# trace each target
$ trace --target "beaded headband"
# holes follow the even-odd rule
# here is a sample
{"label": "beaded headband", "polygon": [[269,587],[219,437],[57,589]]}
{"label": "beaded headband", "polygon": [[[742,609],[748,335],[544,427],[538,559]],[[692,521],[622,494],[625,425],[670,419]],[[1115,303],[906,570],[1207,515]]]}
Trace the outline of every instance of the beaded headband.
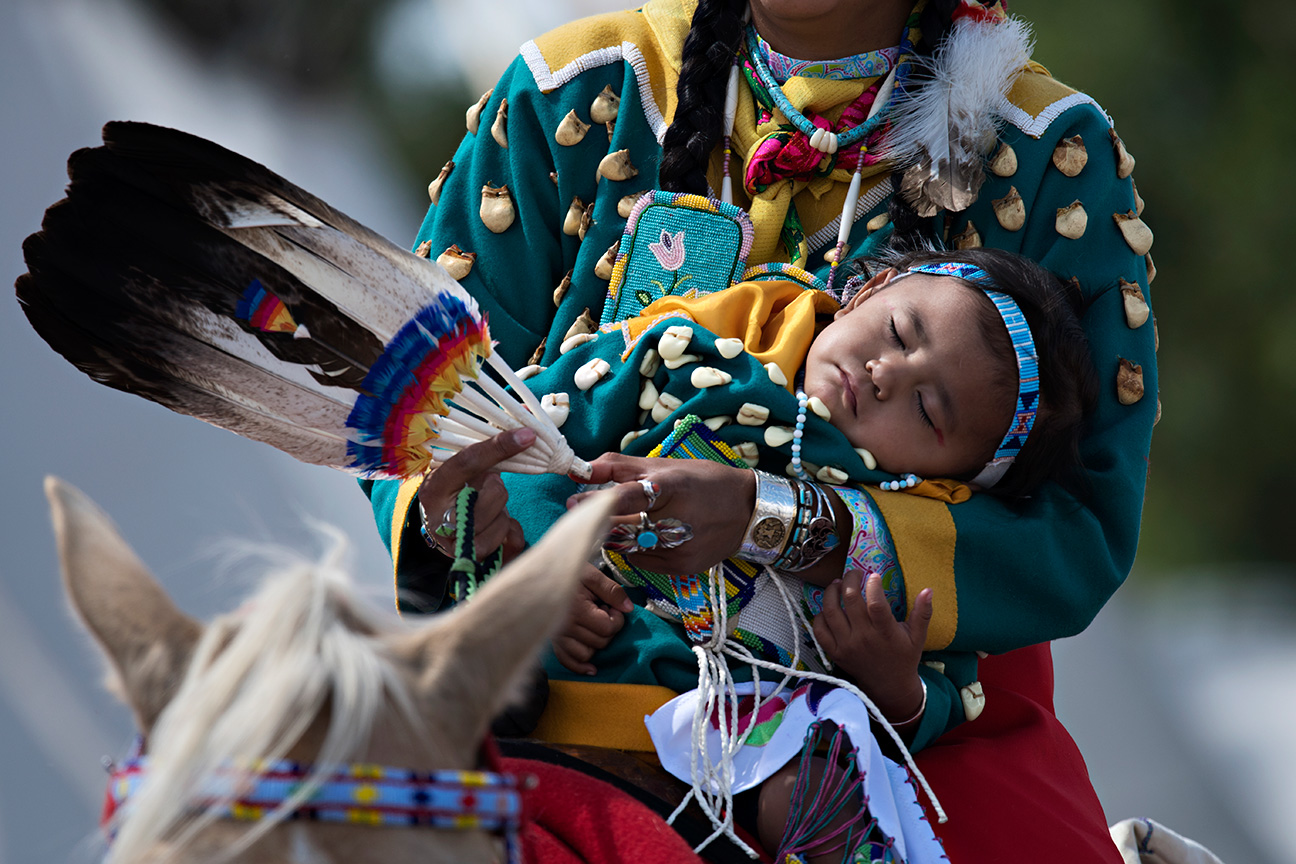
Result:
{"label": "beaded headband", "polygon": [[1026,318],[1018,305],[1011,297],[995,289],[996,283],[981,267],[961,262],[918,264],[910,267],[907,272],[956,277],[979,287],[993,303],[1007,329],[1016,357],[1019,381],[1015,412],[1011,423],[993,458],[971,481],[975,484],[988,489],[1000,480],[1024,445],[1036,419],[1039,397],[1038,355]]}

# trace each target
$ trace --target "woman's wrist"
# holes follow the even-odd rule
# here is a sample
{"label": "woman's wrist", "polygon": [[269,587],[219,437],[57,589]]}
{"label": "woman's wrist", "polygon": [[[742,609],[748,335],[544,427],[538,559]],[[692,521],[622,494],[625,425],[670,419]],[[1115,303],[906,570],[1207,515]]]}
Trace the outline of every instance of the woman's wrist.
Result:
{"label": "woman's wrist", "polygon": [[920,722],[926,711],[928,694],[926,682],[919,676],[915,674],[916,688],[912,688],[904,697],[886,705],[879,704],[878,708],[894,728],[899,729],[915,725]]}

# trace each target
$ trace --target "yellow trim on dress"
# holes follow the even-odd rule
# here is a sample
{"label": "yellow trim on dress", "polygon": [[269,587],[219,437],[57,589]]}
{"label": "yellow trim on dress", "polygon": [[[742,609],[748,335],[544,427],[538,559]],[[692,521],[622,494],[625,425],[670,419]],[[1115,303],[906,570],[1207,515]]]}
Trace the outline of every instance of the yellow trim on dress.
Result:
{"label": "yellow trim on dress", "polygon": [[656,752],[643,720],[678,694],[662,686],[550,680],[547,706],[538,725],[530,737],[554,744],[606,747],[639,752]]}
{"label": "yellow trim on dress", "polygon": [[904,492],[873,491],[872,497],[890,529],[898,560],[903,575],[908,608],[911,613],[917,593],[929,586],[933,591],[933,615],[924,650],[940,650],[951,644],[957,630],[958,602],[954,570],[956,527],[947,505],[940,500]]}

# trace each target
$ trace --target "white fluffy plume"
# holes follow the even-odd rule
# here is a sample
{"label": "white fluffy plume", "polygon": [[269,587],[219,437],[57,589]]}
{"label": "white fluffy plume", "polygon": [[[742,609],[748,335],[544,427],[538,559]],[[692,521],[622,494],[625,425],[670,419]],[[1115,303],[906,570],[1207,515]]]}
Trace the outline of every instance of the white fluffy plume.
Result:
{"label": "white fluffy plume", "polygon": [[1030,31],[1024,22],[1012,18],[996,23],[960,19],[932,58],[917,61],[928,70],[931,78],[895,108],[890,131],[879,152],[883,157],[894,161],[904,173],[900,191],[922,217],[930,217],[941,210],[962,211],[975,200],[984,176],[982,162],[995,142],[1002,101],[1030,59],[1032,45]]}

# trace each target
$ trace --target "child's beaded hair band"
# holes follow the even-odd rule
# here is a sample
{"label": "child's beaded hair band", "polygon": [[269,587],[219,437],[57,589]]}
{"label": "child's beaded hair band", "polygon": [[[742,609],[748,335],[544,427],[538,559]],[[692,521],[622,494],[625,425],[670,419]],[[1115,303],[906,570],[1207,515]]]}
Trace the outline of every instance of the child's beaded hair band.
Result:
{"label": "child's beaded hair band", "polygon": [[981,289],[995,306],[1007,329],[1017,362],[1018,376],[1018,392],[1015,411],[1008,429],[993,457],[971,482],[984,488],[991,488],[1001,479],[1023,447],[1034,425],[1039,403],[1039,373],[1037,352],[1027,320],[1017,303],[1009,296],[996,289],[996,283],[985,270],[972,264],[959,262],[917,264],[910,266],[903,275],[918,273],[959,278]]}

